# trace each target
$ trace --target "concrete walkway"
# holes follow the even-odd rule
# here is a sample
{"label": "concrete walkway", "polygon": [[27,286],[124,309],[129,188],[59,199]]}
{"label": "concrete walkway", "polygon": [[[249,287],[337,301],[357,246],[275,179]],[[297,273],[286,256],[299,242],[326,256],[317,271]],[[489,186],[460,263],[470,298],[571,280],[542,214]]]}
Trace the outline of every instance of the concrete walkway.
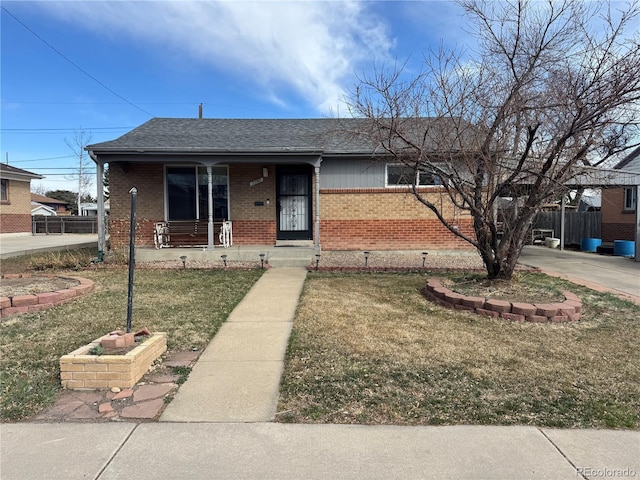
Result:
{"label": "concrete walkway", "polygon": [[165,422],[251,422],[272,421],[275,417],[285,354],[295,312],[306,275],[305,268],[275,268],[267,271],[258,281],[234,310],[196,363],[186,383],[182,385],[174,399],[166,408],[159,420]]}

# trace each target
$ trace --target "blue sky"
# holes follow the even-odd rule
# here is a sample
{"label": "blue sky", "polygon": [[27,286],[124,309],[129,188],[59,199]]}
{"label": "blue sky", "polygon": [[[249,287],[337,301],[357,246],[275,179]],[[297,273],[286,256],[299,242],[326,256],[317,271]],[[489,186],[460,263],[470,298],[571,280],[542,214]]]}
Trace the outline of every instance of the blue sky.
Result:
{"label": "blue sky", "polygon": [[313,118],[346,113],[340,101],[356,81],[356,75],[370,70],[374,63],[410,60],[408,69],[418,68],[425,50],[442,42],[452,48],[466,43],[460,7],[448,1],[233,1],[222,2],[148,1],[2,1],[1,24],[1,161],[47,176],[31,184],[49,189],[75,189],[68,177],[78,162],[64,140],[73,141],[77,130],[91,134],[92,143],[114,139],[153,117],[197,117],[199,103],[203,102],[205,118]]}

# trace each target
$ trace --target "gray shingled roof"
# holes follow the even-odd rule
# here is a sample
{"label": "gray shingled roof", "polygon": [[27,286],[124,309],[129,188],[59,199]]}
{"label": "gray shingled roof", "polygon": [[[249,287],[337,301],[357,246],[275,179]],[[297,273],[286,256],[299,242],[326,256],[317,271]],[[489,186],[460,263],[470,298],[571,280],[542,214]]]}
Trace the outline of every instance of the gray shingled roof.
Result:
{"label": "gray shingled roof", "polygon": [[617,169],[623,169],[631,172],[640,173],[640,147],[638,147],[635,149],[613,168]]}
{"label": "gray shingled roof", "polygon": [[95,154],[112,153],[174,152],[246,153],[296,153],[313,152],[359,154],[371,154],[376,146],[363,136],[352,135],[347,132],[353,132],[367,125],[364,119],[219,119],[179,118],[154,118],[117,139],[87,146],[87,150],[92,150]]}
{"label": "gray shingled roof", "polygon": [[9,178],[9,177],[17,179],[17,178],[32,179],[42,179],[43,176],[32,172],[8,165],[9,164],[0,163],[0,174],[4,177]]}

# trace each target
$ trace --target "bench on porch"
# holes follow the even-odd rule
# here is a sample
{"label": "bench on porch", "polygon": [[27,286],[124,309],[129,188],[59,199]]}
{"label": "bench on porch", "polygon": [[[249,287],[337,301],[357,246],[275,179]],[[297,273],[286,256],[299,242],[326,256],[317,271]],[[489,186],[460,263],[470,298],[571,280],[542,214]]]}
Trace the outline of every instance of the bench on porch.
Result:
{"label": "bench on porch", "polygon": [[[187,247],[204,246],[208,246],[208,222],[195,220],[190,221],[180,221],[158,222],[154,224],[154,243],[156,248],[187,246]],[[226,247],[232,245],[232,237],[230,237],[231,222],[214,222],[214,231],[220,231],[219,242],[213,241],[217,245],[227,243]]]}

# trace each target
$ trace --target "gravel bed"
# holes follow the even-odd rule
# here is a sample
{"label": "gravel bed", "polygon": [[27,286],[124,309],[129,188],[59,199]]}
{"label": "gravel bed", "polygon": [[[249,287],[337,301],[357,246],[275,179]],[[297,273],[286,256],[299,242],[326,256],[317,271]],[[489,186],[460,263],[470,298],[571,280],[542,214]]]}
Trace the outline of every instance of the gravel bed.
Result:
{"label": "gravel bed", "polygon": [[[479,255],[474,252],[448,252],[429,252],[424,262],[425,267],[437,269],[451,268],[456,269],[484,269],[482,260]],[[395,251],[391,252],[383,251],[371,251],[366,262],[368,267],[375,268],[400,268],[423,267],[423,256],[421,251]],[[365,267],[365,254],[361,251],[328,251],[322,253],[318,266],[327,267]]]}
{"label": "gravel bed", "polygon": [[[483,263],[477,252],[469,251],[456,252],[450,251],[434,252],[429,252],[424,263],[425,267],[436,269],[484,269]],[[377,268],[386,269],[399,268],[403,269],[412,268],[421,268],[423,264],[423,254],[419,251],[370,251],[366,265],[373,269]],[[353,268],[365,267],[365,256],[363,251],[323,251],[320,258],[319,266],[325,268],[342,268],[346,267]],[[178,260],[168,260],[166,261],[147,262],[138,264],[136,268],[153,268],[176,269],[183,268],[182,262]],[[221,261],[216,259],[215,261],[191,260],[187,262],[186,268],[213,269],[223,269],[224,266]],[[228,268],[239,269],[248,269],[259,268],[259,262],[242,262],[228,261]],[[315,258],[309,258],[309,264],[315,264]]]}
{"label": "gravel bed", "polygon": [[[167,260],[165,261],[157,261],[136,263],[136,269],[181,269],[185,268],[190,269],[216,269],[221,270],[225,268],[224,264],[219,260],[212,261],[200,260],[188,260],[185,267],[180,260]],[[228,268],[239,270],[249,270],[259,268],[260,264],[257,262],[239,262],[227,261]]]}

